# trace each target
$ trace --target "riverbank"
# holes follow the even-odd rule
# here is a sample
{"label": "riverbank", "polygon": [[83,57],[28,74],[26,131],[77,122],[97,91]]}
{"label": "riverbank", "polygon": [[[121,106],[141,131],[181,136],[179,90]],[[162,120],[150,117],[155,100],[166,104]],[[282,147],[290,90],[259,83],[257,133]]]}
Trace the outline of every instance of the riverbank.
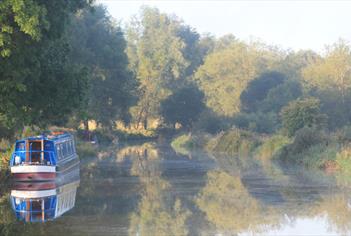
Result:
{"label": "riverbank", "polygon": [[351,175],[351,128],[346,128],[330,133],[311,128],[304,128],[297,131],[294,137],[289,137],[282,134],[266,135],[259,134],[252,132],[235,128],[213,135],[201,133],[183,134],[176,137],[172,142],[172,146],[176,151],[180,149],[203,149],[211,153],[219,153],[231,156],[240,156],[251,157],[259,159],[269,159],[284,162],[288,164],[295,164],[310,168],[315,168],[322,169],[328,172],[334,172],[347,173]]}

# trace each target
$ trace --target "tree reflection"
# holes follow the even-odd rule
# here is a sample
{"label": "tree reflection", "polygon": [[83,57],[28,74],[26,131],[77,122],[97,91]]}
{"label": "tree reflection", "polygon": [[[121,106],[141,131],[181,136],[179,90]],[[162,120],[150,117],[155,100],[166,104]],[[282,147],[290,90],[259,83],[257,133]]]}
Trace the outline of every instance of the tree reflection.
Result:
{"label": "tree reflection", "polygon": [[173,197],[171,193],[171,184],[161,177],[162,171],[160,165],[160,159],[159,152],[151,144],[143,144],[145,145],[130,147],[127,149],[122,149],[117,156],[120,161],[127,156],[132,159],[132,166],[130,171],[131,175],[138,176],[142,186],[141,197],[136,211],[130,215],[130,222],[129,235],[186,235],[188,231],[186,226],[186,222],[190,214],[189,210],[184,209],[180,199]]}
{"label": "tree reflection", "polygon": [[223,171],[216,170],[208,172],[208,183],[196,199],[195,201],[199,208],[205,213],[208,220],[215,225],[218,230],[222,232],[239,232],[248,230],[258,232],[262,230],[261,228],[267,224],[274,225],[278,223],[280,218],[272,208],[264,207],[260,204],[260,202],[252,197],[242,183],[240,177],[236,176],[232,176]]}

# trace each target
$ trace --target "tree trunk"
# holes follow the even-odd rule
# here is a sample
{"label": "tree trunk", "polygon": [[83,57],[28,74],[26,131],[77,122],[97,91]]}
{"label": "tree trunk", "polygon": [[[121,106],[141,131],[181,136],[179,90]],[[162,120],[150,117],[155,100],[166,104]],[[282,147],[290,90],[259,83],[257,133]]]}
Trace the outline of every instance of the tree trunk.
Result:
{"label": "tree trunk", "polygon": [[89,132],[89,122],[86,118],[86,120],[83,120],[84,131],[85,130],[87,132]]}

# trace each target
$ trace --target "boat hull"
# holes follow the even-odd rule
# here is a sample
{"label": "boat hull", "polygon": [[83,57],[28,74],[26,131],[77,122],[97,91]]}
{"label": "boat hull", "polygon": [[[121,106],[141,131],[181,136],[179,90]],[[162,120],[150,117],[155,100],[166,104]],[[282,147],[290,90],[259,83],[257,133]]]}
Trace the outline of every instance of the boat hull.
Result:
{"label": "boat hull", "polygon": [[12,166],[11,168],[11,172],[15,181],[47,181],[54,180],[56,177],[56,168],[55,166],[35,165],[21,165],[19,166]]}
{"label": "boat hull", "polygon": [[63,175],[75,168],[79,167],[79,163],[80,163],[78,156],[73,157],[69,160],[62,163],[60,163],[56,166],[34,165],[26,165],[12,166],[11,168],[11,172],[14,180],[17,181],[51,181],[56,179],[58,175]]}
{"label": "boat hull", "polygon": [[17,173],[13,174],[13,176],[16,181],[50,181],[55,179],[56,177],[56,173]]}

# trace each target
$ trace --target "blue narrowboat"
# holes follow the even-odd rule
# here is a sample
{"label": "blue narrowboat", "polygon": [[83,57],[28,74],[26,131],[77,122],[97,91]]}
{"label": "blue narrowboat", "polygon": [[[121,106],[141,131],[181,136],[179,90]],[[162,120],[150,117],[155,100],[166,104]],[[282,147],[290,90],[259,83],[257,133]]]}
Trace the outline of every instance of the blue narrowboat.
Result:
{"label": "blue narrowboat", "polygon": [[46,181],[55,179],[57,174],[62,174],[79,164],[79,159],[77,154],[73,135],[61,132],[58,132],[47,135],[43,135],[31,137],[21,140],[16,141],[15,148],[10,161],[11,173],[16,181]]}

